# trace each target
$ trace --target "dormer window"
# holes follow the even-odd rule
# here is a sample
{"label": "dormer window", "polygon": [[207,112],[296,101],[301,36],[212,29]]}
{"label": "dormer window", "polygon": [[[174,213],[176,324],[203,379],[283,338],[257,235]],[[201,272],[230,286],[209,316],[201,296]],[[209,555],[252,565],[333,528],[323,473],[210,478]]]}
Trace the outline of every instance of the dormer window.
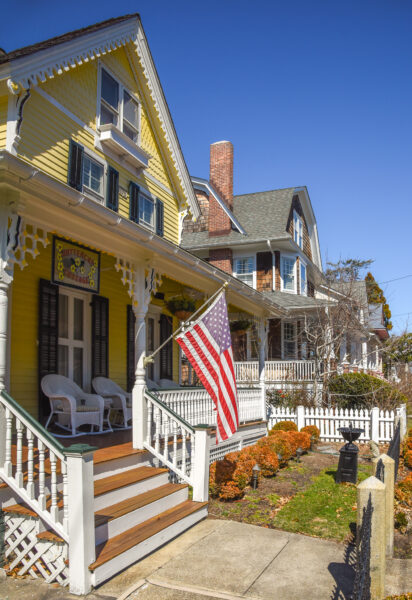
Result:
{"label": "dormer window", "polygon": [[138,143],[139,111],[139,104],[120,82],[113,77],[106,69],[102,68],[101,73],[100,115],[99,126],[108,125],[114,125],[136,144]]}
{"label": "dormer window", "polygon": [[297,245],[301,248],[303,248],[303,223],[302,219],[298,213],[294,210],[293,212],[294,230],[294,240]]}

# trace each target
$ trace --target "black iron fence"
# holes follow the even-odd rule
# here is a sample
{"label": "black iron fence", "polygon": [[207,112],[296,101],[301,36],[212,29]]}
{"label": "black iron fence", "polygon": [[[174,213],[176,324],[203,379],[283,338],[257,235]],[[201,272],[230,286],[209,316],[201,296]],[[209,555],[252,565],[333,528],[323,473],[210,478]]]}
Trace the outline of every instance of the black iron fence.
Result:
{"label": "black iron fence", "polygon": [[362,522],[357,531],[356,550],[356,561],[354,587],[352,593],[351,600],[370,600],[371,596],[370,556],[371,536],[371,526],[373,509],[371,495],[370,493],[367,506],[363,508]]}
{"label": "black iron fence", "polygon": [[398,471],[400,451],[400,422],[398,422],[395,429],[393,437],[391,440],[387,454],[395,461],[395,470],[394,477],[396,482]]}

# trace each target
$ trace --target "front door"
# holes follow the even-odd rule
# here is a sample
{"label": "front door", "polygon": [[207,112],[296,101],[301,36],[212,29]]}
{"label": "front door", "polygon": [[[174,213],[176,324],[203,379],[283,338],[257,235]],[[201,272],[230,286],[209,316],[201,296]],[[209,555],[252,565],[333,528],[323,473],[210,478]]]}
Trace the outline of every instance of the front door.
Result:
{"label": "front door", "polygon": [[90,295],[60,287],[59,292],[58,346],[58,373],[71,379],[82,388],[89,388],[90,370],[89,366],[90,362],[89,343],[90,319]]}

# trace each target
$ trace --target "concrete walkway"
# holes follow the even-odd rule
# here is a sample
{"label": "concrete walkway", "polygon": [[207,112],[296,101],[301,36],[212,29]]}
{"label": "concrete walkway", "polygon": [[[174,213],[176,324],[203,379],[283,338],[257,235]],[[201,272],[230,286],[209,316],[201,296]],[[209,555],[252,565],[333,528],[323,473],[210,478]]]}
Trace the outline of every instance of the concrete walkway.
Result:
{"label": "concrete walkway", "polygon": [[[354,555],[342,544],[235,522],[208,519],[200,523],[172,542],[101,586],[88,596],[88,600],[214,600],[237,600],[241,598],[251,600],[348,600],[352,588]],[[66,591],[39,583],[27,585],[28,580],[18,582],[2,580],[0,584],[0,599],[19,600],[67,600],[77,598]],[[387,594],[412,592],[412,560],[392,560],[387,569]]]}

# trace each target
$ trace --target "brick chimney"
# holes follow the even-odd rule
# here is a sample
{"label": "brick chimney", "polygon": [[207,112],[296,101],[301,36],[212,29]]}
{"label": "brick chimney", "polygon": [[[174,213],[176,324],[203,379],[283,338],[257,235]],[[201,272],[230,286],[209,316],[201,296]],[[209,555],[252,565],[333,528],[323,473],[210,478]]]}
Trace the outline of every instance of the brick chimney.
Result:
{"label": "brick chimney", "polygon": [[[231,142],[227,141],[221,141],[215,143],[210,146],[210,182],[231,211],[233,207],[233,146]],[[209,204],[209,236],[227,235],[231,229],[231,221],[214,197],[210,195]]]}

